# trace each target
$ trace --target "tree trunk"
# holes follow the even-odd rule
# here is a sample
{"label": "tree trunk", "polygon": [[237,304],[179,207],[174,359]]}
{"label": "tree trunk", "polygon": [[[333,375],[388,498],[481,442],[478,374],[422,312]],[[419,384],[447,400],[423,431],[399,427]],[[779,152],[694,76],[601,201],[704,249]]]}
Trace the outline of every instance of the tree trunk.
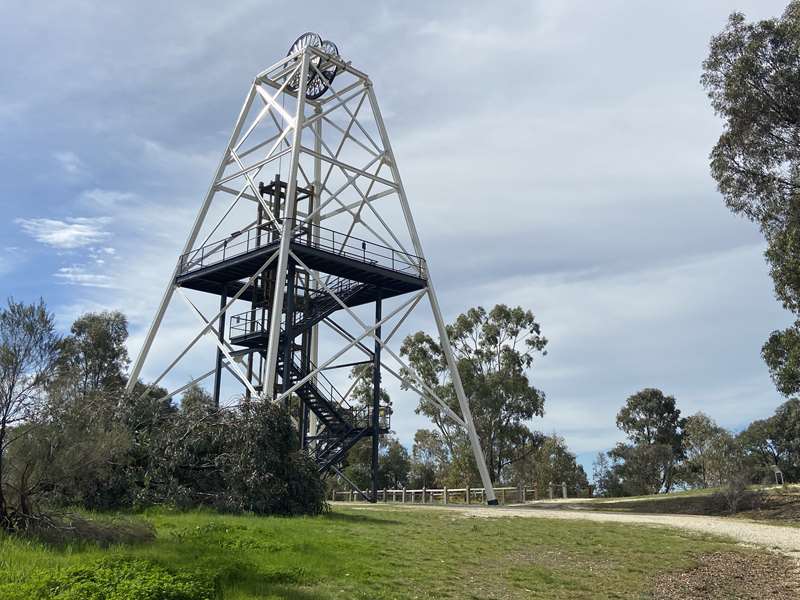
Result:
{"label": "tree trunk", "polygon": [[4,454],[5,432],[6,431],[5,422],[0,425],[0,529],[8,529],[10,525],[7,502],[6,501],[3,490],[3,480]]}

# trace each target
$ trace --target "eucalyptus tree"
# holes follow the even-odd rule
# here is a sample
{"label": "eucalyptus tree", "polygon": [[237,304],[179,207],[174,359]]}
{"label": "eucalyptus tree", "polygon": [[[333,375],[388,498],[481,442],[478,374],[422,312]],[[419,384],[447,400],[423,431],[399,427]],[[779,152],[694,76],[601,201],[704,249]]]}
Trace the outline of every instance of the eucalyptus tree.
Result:
{"label": "eucalyptus tree", "polygon": [[681,417],[674,397],[665,395],[660,389],[646,388],[630,396],[616,418],[618,428],[627,435],[629,443],[617,445],[610,453],[611,457],[617,461],[620,476],[627,491],[631,494],[669,492],[673,486],[677,468],[684,456],[682,429],[686,422]]}
{"label": "eucalyptus tree", "polygon": [[[547,340],[542,334],[540,325],[530,310],[498,304],[488,312],[482,307],[473,308],[462,314],[447,328],[466,393],[470,400],[474,422],[486,456],[487,465],[494,480],[501,481],[508,467],[524,455],[516,442],[530,433],[527,423],[534,417],[543,415],[545,394],[531,383],[529,375],[537,356],[546,354]],[[406,337],[401,348],[401,354],[407,358],[412,373],[406,373],[408,381],[421,380],[455,411],[459,410],[444,354],[438,342],[429,334],[421,331]],[[450,420],[443,408],[430,397],[422,396],[416,411],[432,419],[454,461],[465,449],[463,430]]]}
{"label": "eucalyptus tree", "polygon": [[9,299],[7,306],[0,311],[0,526],[7,528],[14,527],[14,513],[18,512],[20,506],[11,506],[6,494],[8,487],[7,474],[4,469],[9,446],[31,431],[25,425],[25,421],[31,419],[40,407],[46,384],[53,374],[59,355],[59,338],[55,331],[54,320],[42,300],[37,303],[29,305]]}
{"label": "eucalyptus tree", "polygon": [[[711,154],[711,172],[727,205],[732,211],[758,223],[768,242],[766,257],[775,286],[776,297],[800,319],[800,1],[793,0],[779,18],[750,22],[738,11],[731,14],[725,29],[711,40],[709,55],[704,62],[702,80],[715,111],[724,121],[724,129]],[[800,391],[800,320],[790,328],[772,333],[761,351],[779,390],[787,396]]]}

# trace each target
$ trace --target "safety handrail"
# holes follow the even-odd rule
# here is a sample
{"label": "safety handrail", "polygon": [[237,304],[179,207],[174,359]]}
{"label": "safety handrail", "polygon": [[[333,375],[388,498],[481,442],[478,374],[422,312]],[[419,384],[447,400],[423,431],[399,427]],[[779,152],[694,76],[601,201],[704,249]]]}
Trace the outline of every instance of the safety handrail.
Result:
{"label": "safety handrail", "polygon": [[[425,263],[422,258],[390,247],[317,225],[293,219],[280,220],[281,226],[291,226],[293,231],[293,242],[329,252],[368,264],[376,265],[396,272],[410,274],[421,278],[425,277]],[[278,241],[281,232],[270,222],[234,232],[229,237],[206,244],[182,255],[179,264],[179,273],[183,275],[191,272],[249,252]]]}
{"label": "safety handrail", "polygon": [[[236,331],[238,335],[259,334],[264,333],[268,326],[267,320],[268,306],[261,305],[237,314],[230,317],[230,330],[232,335]],[[365,284],[361,282],[342,277],[338,277],[326,283],[326,287],[341,299]],[[309,299],[314,300],[318,297],[323,299],[327,298],[332,303],[337,304],[324,288],[307,288],[303,286],[297,286],[296,289],[305,291]],[[298,308],[294,314],[293,325],[296,325],[304,320],[306,316],[302,309]]]}

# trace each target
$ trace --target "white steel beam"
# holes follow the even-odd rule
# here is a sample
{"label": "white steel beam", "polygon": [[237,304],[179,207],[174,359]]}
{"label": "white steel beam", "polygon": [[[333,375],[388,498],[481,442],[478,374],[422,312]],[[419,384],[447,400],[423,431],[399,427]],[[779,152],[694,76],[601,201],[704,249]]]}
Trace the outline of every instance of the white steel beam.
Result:
{"label": "white steel beam", "polygon": [[[278,254],[277,250],[270,257],[247,281],[240,289],[210,321],[215,321],[233,305],[256,278],[274,261]],[[158,384],[174,367],[197,342],[202,336],[206,334],[212,325],[208,324],[200,330],[192,340],[176,358],[172,362],[147,388],[142,395],[143,397],[154,386]]]}
{"label": "white steel beam", "polygon": [[[286,283],[285,278],[287,271],[289,255],[289,247],[292,236],[292,227],[282,227],[276,276],[276,282],[270,319],[269,340],[267,348],[266,369],[266,379],[262,394],[268,397],[273,397],[275,384],[281,321]],[[288,223],[292,223],[295,215],[296,204],[297,176],[304,123],[305,99],[310,54],[303,51],[302,56],[296,115],[292,121],[296,124],[293,129],[292,152],[287,187],[285,213]]]}
{"label": "white steel beam", "polygon": [[208,328],[205,333],[211,336],[217,347],[223,354],[232,368],[235,376],[242,382],[252,395],[256,396],[257,392],[250,381],[240,369],[230,352],[231,348],[227,340],[220,340],[217,335],[217,331],[211,322],[207,320],[199,309],[188,299],[179,287],[180,296],[193,308],[196,315]]}
{"label": "white steel beam", "polygon": [[[455,358],[428,268],[427,273],[427,293],[439,334],[441,344],[450,372],[451,377],[463,417],[466,424],[466,428],[473,452],[486,493],[487,501],[494,504],[496,500],[490,475],[486,465],[485,459],[475,427],[470,407],[457,366]],[[397,164],[372,86],[369,86],[367,91],[372,111],[376,121],[384,147],[390,158],[389,165],[398,188],[398,194],[403,212],[416,254],[424,260],[424,254],[405,193]]]}
{"label": "white steel beam", "polygon": [[[238,116],[227,145],[206,195],[182,250],[181,256],[191,251],[204,222],[215,193],[215,187],[225,168],[225,162],[232,147],[238,138],[255,96],[256,83],[252,84]],[[162,321],[175,289],[175,282],[181,262],[177,261],[153,320],[148,330],[137,358],[131,370],[126,388],[126,392],[132,392],[138,380],[143,366]]]}
{"label": "white steel beam", "polygon": [[370,326],[332,356],[321,365],[318,366],[288,389],[287,391],[278,395],[276,402],[292,393],[310,379],[325,369],[337,359],[363,339],[373,334],[374,330],[381,326],[392,318],[409,304],[415,300],[419,296],[424,295],[424,290],[421,290],[378,322]]}

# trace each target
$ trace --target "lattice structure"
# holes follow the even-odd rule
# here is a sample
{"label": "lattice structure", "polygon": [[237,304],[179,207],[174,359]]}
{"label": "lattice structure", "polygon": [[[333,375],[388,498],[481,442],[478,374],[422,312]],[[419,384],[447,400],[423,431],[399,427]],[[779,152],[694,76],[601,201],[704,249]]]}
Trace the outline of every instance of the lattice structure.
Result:
{"label": "lattice structure", "polygon": [[[204,337],[216,344],[216,361],[207,372],[168,394],[179,394],[191,384],[213,376],[215,401],[219,405],[224,378],[244,387],[242,401],[293,402],[301,442],[324,473],[336,472],[349,449],[362,438],[372,438],[373,480],[370,498],[375,500],[379,436],[389,432],[389,409],[381,404],[381,374],[390,374],[436,404],[468,433],[490,505],[497,503],[424,255],[370,78],[339,57],[337,47],[308,33],[297,40],[289,55],[258,75],[252,83],[223,155],[130,375],[130,390],[138,379],[169,307],[177,295],[199,322],[199,331],[152,382],[159,385]],[[426,311],[436,324],[460,408],[456,413],[426,384],[413,376],[396,349],[396,334],[409,317]],[[352,398],[353,384],[342,394],[330,380],[339,368],[369,364],[372,381],[371,403],[355,403]],[[220,299],[215,314],[207,315],[209,296]]]}

